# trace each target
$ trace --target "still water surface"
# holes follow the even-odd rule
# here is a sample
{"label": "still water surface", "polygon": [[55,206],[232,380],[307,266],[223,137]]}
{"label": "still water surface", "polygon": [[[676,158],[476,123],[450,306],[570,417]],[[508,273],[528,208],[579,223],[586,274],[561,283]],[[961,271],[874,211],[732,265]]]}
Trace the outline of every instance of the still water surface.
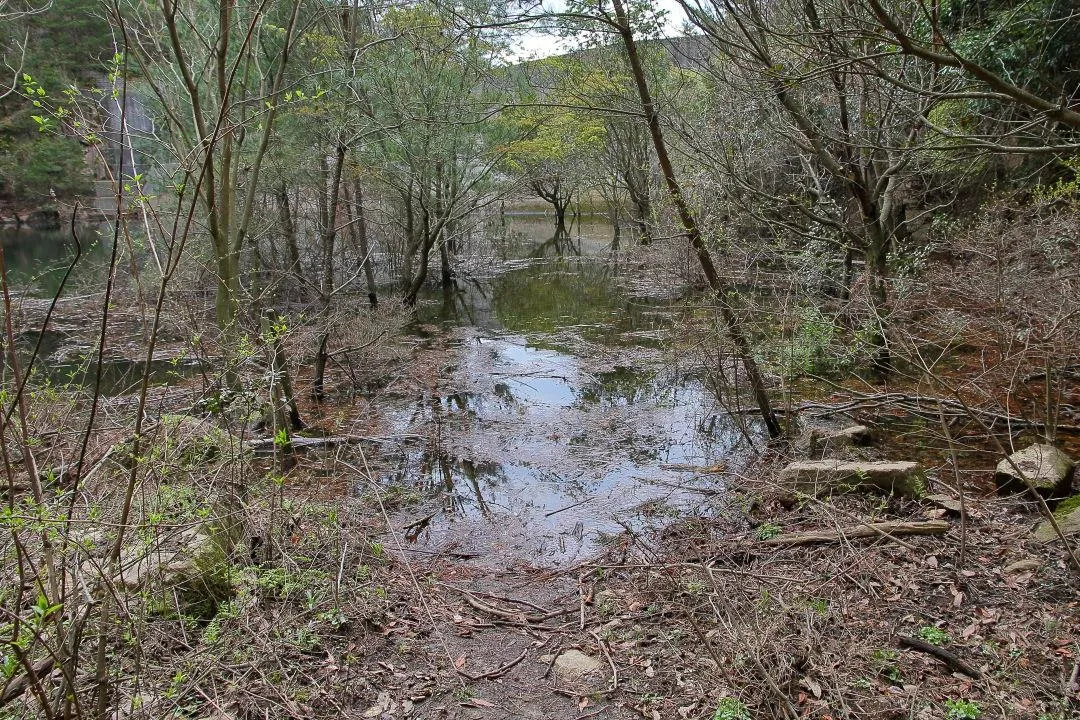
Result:
{"label": "still water surface", "polygon": [[689,361],[669,349],[680,301],[632,295],[622,281],[625,259],[612,246],[612,228],[601,221],[587,223],[570,238],[551,239],[550,219],[517,219],[511,223],[519,238],[504,261],[460,284],[455,291],[429,294],[417,313],[420,333],[450,338],[458,357],[441,389],[421,399],[387,408],[395,432],[423,437],[406,451],[400,465],[382,478],[388,484],[412,488],[427,500],[401,516],[402,524],[416,517],[434,516],[408,537],[420,550],[476,554],[475,562],[494,567],[523,560],[538,565],[564,564],[584,557],[627,528],[660,527],[677,516],[698,511],[704,499],[719,489],[717,475],[699,471],[722,463],[737,471],[750,453],[748,438],[762,439],[761,428],[752,422],[744,426],[718,408]]}
{"label": "still water surface", "polygon": [[[761,440],[761,429],[752,422],[736,420],[719,409],[689,360],[670,350],[681,301],[630,293],[623,278],[631,269],[603,218],[586,219],[566,236],[554,236],[548,216],[517,216],[509,219],[509,239],[497,258],[462,259],[469,270],[450,292],[432,288],[419,304],[413,329],[422,344],[449,343],[454,359],[435,390],[420,397],[385,396],[377,401],[392,434],[415,436],[380,479],[385,485],[403,488],[421,499],[395,519],[403,525],[418,518],[429,518],[409,533],[409,551],[462,553],[492,567],[523,561],[541,565],[563,564],[587,555],[624,530],[661,526],[677,516],[696,511],[718,487],[718,476],[693,470],[724,464],[735,471],[751,452],[749,438]],[[11,232],[1,236],[13,284],[34,285],[43,296],[53,291],[72,253],[69,233]],[[93,288],[107,261],[100,231],[85,227],[79,235],[87,240],[75,287]],[[122,362],[106,366],[108,388],[118,394],[141,368]],[[48,370],[61,379],[85,378],[86,368],[53,361]],[[161,383],[182,369],[165,363],[159,369]]]}

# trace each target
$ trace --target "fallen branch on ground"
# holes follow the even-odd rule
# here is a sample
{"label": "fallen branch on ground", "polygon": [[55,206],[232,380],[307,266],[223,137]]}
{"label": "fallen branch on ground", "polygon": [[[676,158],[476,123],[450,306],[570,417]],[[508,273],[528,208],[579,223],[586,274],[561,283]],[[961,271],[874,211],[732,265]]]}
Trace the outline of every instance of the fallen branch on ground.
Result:
{"label": "fallen branch on ground", "polygon": [[35,662],[31,667],[32,671],[13,679],[5,686],[0,694],[0,708],[22,695],[36,683],[44,683],[55,667],[55,659],[50,657]]}
{"label": "fallen branch on ground", "polygon": [[957,656],[941,647],[907,636],[897,636],[898,646],[912,649],[929,654],[942,661],[953,670],[964,674],[974,679],[981,679],[982,675],[979,671],[973,668]]}
{"label": "fallen branch on ground", "polygon": [[464,671],[459,668],[455,668],[457,673],[461,676],[473,681],[478,681],[484,679],[496,679],[507,673],[511,669],[527,657],[527,650],[523,650],[521,654],[516,658],[505,664],[493,670],[477,675],[473,675]]}
{"label": "fallen branch on ground", "polygon": [[861,539],[879,537],[892,538],[898,536],[925,535],[936,535],[946,533],[951,526],[948,521],[940,520],[930,521],[893,521],[874,523],[865,523],[855,526],[830,530],[816,530],[780,536],[758,542],[757,545],[776,546],[791,546],[837,542],[842,540]]}
{"label": "fallen branch on ground", "polygon": [[710,466],[701,466],[686,464],[664,464],[660,465],[661,469],[666,470],[695,473],[698,474],[721,474],[725,472],[727,468],[725,464],[721,462]]}
{"label": "fallen branch on ground", "polygon": [[[948,418],[961,418],[975,415],[993,425],[1000,423],[1013,428],[1026,428],[1041,429],[1045,427],[1045,422],[979,408],[966,408],[960,403],[952,399],[897,393],[862,393],[854,392],[852,400],[835,403],[805,402],[796,407],[797,412],[818,416],[825,416],[851,412],[888,408],[900,409],[915,415],[935,419],[943,414]],[[1061,431],[1080,432],[1080,425],[1056,424],[1055,429]]]}
{"label": "fallen branch on ground", "polygon": [[[310,437],[295,435],[290,440],[290,445],[294,448],[328,447],[345,444],[369,442],[378,443],[391,443],[408,438],[413,438],[418,436],[404,435],[393,437],[381,437],[352,435],[317,437]],[[245,440],[244,445],[253,450],[269,449],[275,447],[275,438],[270,437]]]}
{"label": "fallen branch on ground", "polygon": [[544,517],[550,517],[564,511],[572,509],[591,501],[593,499],[591,496],[584,499],[552,511],[545,513]]}
{"label": "fallen branch on ground", "polygon": [[492,616],[531,624],[542,623],[549,619],[572,613],[575,609],[567,609],[550,612],[539,615],[529,614],[519,611],[503,610],[483,602],[466,591],[459,591],[466,602],[475,609]]}

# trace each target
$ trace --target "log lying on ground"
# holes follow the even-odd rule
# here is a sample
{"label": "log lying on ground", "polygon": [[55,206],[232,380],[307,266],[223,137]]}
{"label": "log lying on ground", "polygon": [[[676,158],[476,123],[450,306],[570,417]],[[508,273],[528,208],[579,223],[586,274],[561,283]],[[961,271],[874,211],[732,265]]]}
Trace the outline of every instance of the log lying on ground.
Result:
{"label": "log lying on ground", "polygon": [[[419,436],[411,435],[403,435],[388,437],[349,435],[314,437],[295,435],[290,438],[290,443],[293,448],[312,448],[329,447],[346,444],[370,442],[375,443],[391,443],[411,439],[415,439]],[[244,441],[244,446],[254,451],[273,449],[275,445],[275,439],[271,437],[251,439]]]}
{"label": "log lying on ground", "polygon": [[23,674],[10,680],[0,691],[0,708],[24,694],[36,683],[46,683],[55,666],[55,660],[51,658],[45,658],[34,663],[31,667],[31,672]]}
{"label": "log lying on ground", "polygon": [[945,649],[911,637],[900,635],[897,640],[899,646],[917,650],[932,655],[954,670],[977,680],[982,678],[982,674],[959,657]]}
{"label": "log lying on ground", "polygon": [[839,529],[809,531],[779,536],[766,540],[760,541],[758,545],[785,546],[830,543],[845,540],[873,538],[891,538],[916,535],[942,535],[950,529],[950,522],[943,520],[933,520],[931,521],[892,521],[862,524]]}

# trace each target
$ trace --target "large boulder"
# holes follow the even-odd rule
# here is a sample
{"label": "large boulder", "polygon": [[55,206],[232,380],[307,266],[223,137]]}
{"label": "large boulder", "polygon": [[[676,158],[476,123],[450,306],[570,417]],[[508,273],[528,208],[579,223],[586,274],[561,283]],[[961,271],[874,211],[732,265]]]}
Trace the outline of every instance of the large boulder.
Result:
{"label": "large boulder", "polygon": [[61,228],[61,219],[58,211],[56,207],[51,205],[46,205],[34,209],[25,217],[25,223],[34,229],[43,230],[55,230]]}
{"label": "large boulder", "polygon": [[[1080,536],[1080,494],[1061,502],[1054,512],[1054,517],[1065,538]],[[1049,520],[1044,520],[1035,530],[1036,539],[1045,542],[1056,540],[1058,536]]]}
{"label": "large boulder", "polygon": [[196,465],[222,457],[235,455],[241,448],[239,440],[207,419],[184,415],[175,415],[167,414],[162,416],[157,431],[156,440],[165,459],[177,460],[184,464]]}
{"label": "large boulder", "polygon": [[230,537],[227,530],[212,522],[182,531],[177,537],[145,547],[128,549],[121,555],[118,585],[129,590],[146,590],[151,593],[162,592],[167,598],[175,597],[179,601],[184,612],[201,617],[212,617],[219,603],[232,595],[232,568],[229,556]]}
{"label": "large boulder", "polygon": [[1039,493],[1045,497],[1057,497],[1068,493],[1072,480],[1074,469],[1074,463],[1070,457],[1051,444],[1035,444],[999,461],[995,474],[995,482],[1000,490],[1007,492],[1019,492],[1027,488],[1024,478],[1025,476]]}
{"label": "large boulder", "polygon": [[910,498],[921,498],[926,492],[926,481],[924,471],[917,462],[844,462],[833,460],[793,462],[780,473],[780,482],[795,491],[806,495],[821,495],[848,492],[878,492]]}

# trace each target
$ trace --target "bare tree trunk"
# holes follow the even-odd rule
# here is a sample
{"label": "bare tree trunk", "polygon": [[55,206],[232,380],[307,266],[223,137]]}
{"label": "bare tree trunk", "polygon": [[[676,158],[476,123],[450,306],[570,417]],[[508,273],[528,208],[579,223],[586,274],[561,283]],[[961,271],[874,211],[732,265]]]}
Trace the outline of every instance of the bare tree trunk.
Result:
{"label": "bare tree trunk", "polygon": [[729,289],[720,279],[704,241],[697,221],[682,192],[667,150],[659,120],[625,9],[622,0],[613,0],[618,27],[628,58],[632,75],[636,84],[659,164],[671,198],[677,210],[688,239],[695,250],[701,267],[714,293],[730,339],[741,357],[763,420],[771,437],[779,437],[783,432],[770,403],[761,373],[751,351],[750,344],[741,322],[729,302]]}
{"label": "bare tree trunk", "polygon": [[634,221],[637,226],[641,244],[648,244],[651,239],[648,224],[651,210],[648,198],[642,198],[637,196],[631,192],[635,213]]}
{"label": "bare tree trunk", "polygon": [[[219,328],[223,330],[231,329],[235,318],[240,293],[239,258],[229,250],[216,250],[218,255],[217,262],[217,276],[216,317]],[[226,238],[225,245],[229,244]]]}
{"label": "bare tree trunk", "polygon": [[405,304],[410,306],[414,305],[427,276],[430,255],[433,246],[435,233],[431,232],[429,218],[425,209],[423,226],[421,233],[423,240],[423,245],[420,249],[419,254],[420,265],[415,277],[413,277],[404,297]]}
{"label": "bare tree trunk", "polygon": [[873,315],[870,321],[876,324],[876,328],[871,334],[871,343],[875,349],[872,361],[873,369],[879,373],[888,374],[892,366],[891,355],[885,330],[887,324],[888,308],[887,276],[888,240],[879,225],[870,233],[870,241],[866,256],[866,267]]}
{"label": "bare tree trunk", "polygon": [[568,197],[564,202],[557,199],[552,201],[554,206],[556,218],[556,234],[568,234],[568,230],[565,223],[566,210],[570,204],[570,200]]}
{"label": "bare tree trunk", "polygon": [[417,237],[416,226],[412,197],[412,183],[403,195],[403,212],[405,219],[405,239],[400,276],[400,281],[403,292],[408,293],[412,283],[415,257],[420,247],[422,239]]}
{"label": "bare tree trunk", "polygon": [[620,210],[618,200],[614,200],[609,205],[609,213],[613,228],[613,234],[612,247],[613,251],[617,251],[620,243],[620,225],[621,221]]}
{"label": "bare tree trunk", "polygon": [[316,401],[325,398],[324,385],[325,368],[329,359],[328,344],[331,330],[330,323],[330,310],[335,281],[334,262],[334,250],[337,232],[336,227],[340,195],[341,176],[347,149],[343,143],[337,147],[334,163],[330,170],[329,189],[323,204],[322,231],[323,274],[320,289],[320,314],[323,330],[320,334],[314,367],[312,393]]}
{"label": "bare tree trunk", "polygon": [[566,212],[572,201],[572,193],[565,193],[561,176],[555,175],[546,179],[534,180],[531,184],[534,193],[540,198],[552,205],[555,213],[556,235],[567,234],[566,221]]}
{"label": "bare tree trunk", "polygon": [[[445,223],[441,223],[436,240],[439,247],[441,266],[441,283],[443,287],[450,287],[453,283],[453,275],[450,262],[450,255],[447,243],[447,235]],[[442,220],[445,211],[444,204],[443,165],[439,160],[436,164],[435,213],[438,219]]]}
{"label": "bare tree trunk", "polygon": [[263,423],[275,436],[278,430],[300,430],[305,427],[296,403],[283,342],[274,326],[277,321],[274,311],[266,310],[260,322],[263,337],[267,340],[267,357],[271,378],[271,389],[269,401],[264,411]]}
{"label": "bare tree trunk", "polygon": [[285,237],[288,256],[289,272],[296,277],[299,281],[303,282],[302,270],[295,225],[292,215],[287,187],[283,182],[277,190],[276,197],[282,233]]}
{"label": "bare tree trunk", "polygon": [[346,203],[350,231],[356,244],[365,278],[370,306],[374,309],[378,304],[377,287],[373,267],[364,211],[363,192],[360,180],[356,178],[353,182],[352,204]]}
{"label": "bare tree trunk", "polygon": [[853,280],[853,265],[854,249],[849,245],[845,248],[843,266],[843,273],[841,293],[840,299],[845,303],[849,301],[851,296],[851,287]]}
{"label": "bare tree trunk", "polygon": [[444,287],[451,287],[454,282],[450,259],[449,250],[444,237],[439,240],[439,246],[441,266],[441,285]]}

